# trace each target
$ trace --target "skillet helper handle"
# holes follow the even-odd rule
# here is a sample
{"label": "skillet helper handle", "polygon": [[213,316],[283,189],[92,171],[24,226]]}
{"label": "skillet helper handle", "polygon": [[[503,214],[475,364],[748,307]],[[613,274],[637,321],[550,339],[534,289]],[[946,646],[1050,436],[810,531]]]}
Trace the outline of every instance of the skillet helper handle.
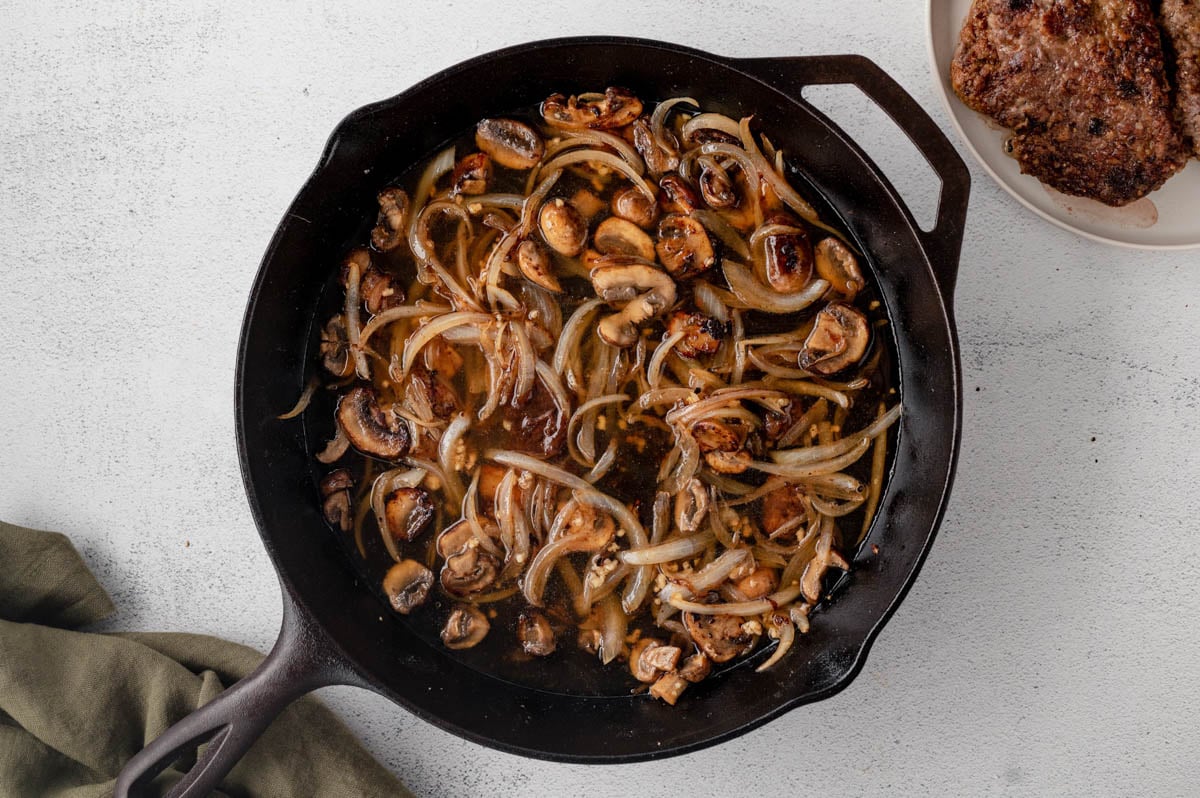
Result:
{"label": "skillet helper handle", "polygon": [[[781,88],[790,88],[789,84],[812,85],[850,84],[855,86],[879,106],[912,141],[941,180],[941,188],[935,227],[929,232],[920,229],[909,210],[905,208],[909,221],[930,257],[933,274],[948,304],[953,296],[967,211],[970,187],[970,171],[947,137],[928,114],[903,87],[870,59],[857,55],[819,56],[752,59],[741,60],[738,64],[769,82],[777,82]],[[801,101],[798,91],[792,96]]]}
{"label": "skillet helper handle", "polygon": [[167,798],[203,798],[219,787],[221,780],[227,775],[279,713],[297,698],[320,687],[351,682],[353,678],[335,656],[329,653],[323,639],[301,610],[293,606],[289,597],[285,597],[284,619],[281,634],[273,649],[253,672],[231,686],[210,702],[178,721],[127,762],[117,779],[113,798],[138,798],[157,776],[186,750],[208,741],[207,749],[197,762],[167,794]]}

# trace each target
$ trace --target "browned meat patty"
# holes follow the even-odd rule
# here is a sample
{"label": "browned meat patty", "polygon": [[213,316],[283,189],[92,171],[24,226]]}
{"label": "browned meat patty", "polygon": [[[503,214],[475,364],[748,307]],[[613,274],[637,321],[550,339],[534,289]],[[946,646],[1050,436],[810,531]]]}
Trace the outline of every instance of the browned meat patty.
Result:
{"label": "browned meat patty", "polygon": [[1200,156],[1200,3],[1195,0],[1162,0],[1159,19],[1165,38],[1164,43],[1174,74],[1175,98],[1177,114],[1184,137],[1189,140],[1194,155]]}
{"label": "browned meat patty", "polygon": [[1124,205],[1155,190],[1184,165],[1186,157],[1172,111],[1159,32],[1149,0],[974,0],[951,69],[951,81],[962,102],[1013,130],[1011,149],[1024,171],[1064,193],[1096,199],[1114,206]]}

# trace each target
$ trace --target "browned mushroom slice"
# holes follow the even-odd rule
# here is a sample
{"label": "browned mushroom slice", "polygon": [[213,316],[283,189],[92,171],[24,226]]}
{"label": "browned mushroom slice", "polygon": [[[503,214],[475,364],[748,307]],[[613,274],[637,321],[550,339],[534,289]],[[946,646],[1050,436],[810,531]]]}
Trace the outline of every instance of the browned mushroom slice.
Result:
{"label": "browned mushroom slice", "polygon": [[667,333],[672,335],[682,332],[683,336],[676,345],[676,351],[684,357],[694,358],[706,354],[714,354],[718,349],[721,342],[727,335],[727,325],[714,318],[698,312],[688,312],[680,310],[672,313],[667,322]]}
{"label": "browned mushroom slice", "polygon": [[712,451],[704,455],[705,463],[714,471],[721,474],[730,475],[744,473],[750,466],[753,460],[749,452],[745,451]]}
{"label": "browned mushroom slice", "polygon": [[703,615],[683,612],[683,622],[693,640],[700,649],[712,662],[721,663],[728,661],[749,651],[754,644],[757,637],[743,628],[743,618],[732,615]]}
{"label": "browned mushroom slice", "polygon": [[542,116],[549,125],[563,129],[609,129],[622,127],[631,123],[641,115],[643,106],[640,100],[628,90],[609,86],[602,97],[585,95],[568,97],[556,93],[547,98],[541,105]]}
{"label": "browned mushroom slice", "polygon": [[384,512],[388,529],[394,538],[411,543],[426,527],[434,514],[434,505],[428,491],[417,487],[401,487],[384,496]]}
{"label": "browned mushroom slice", "polygon": [[675,524],[684,534],[690,534],[698,531],[707,517],[710,502],[709,495],[700,479],[692,478],[676,496],[674,507]]}
{"label": "browned mushroom slice", "polygon": [[800,226],[790,228],[785,232],[774,233],[765,237],[764,242],[765,267],[767,282],[777,291],[784,293],[800,292],[808,283],[812,275],[813,267],[813,248],[807,232]]}
{"label": "browned mushroom slice", "polygon": [[527,611],[520,615],[518,621],[518,637],[521,643],[523,651],[529,655],[543,657],[552,654],[556,648],[556,640],[552,627],[544,615],[535,611]]}
{"label": "browned mushroom slice", "polygon": [[433,576],[429,569],[415,560],[405,559],[392,566],[385,575],[382,585],[392,607],[395,611],[406,615],[426,600],[429,590],[433,583]]}
{"label": "browned mushroom slice", "polygon": [[735,207],[740,200],[734,183],[726,171],[713,161],[709,159],[702,159],[702,168],[699,181],[701,196],[710,207],[717,209],[725,209]]}
{"label": "browned mushroom slice", "polygon": [[538,164],[546,150],[540,135],[529,126],[511,119],[483,119],[477,124],[475,137],[476,145],[496,163],[508,168],[522,170],[529,169]]}
{"label": "browned mushroom slice", "polygon": [[353,481],[348,471],[343,468],[339,468],[326,475],[319,483],[319,488],[322,496],[327,497],[337,492],[353,488]]}
{"label": "browned mushroom slice", "polygon": [[441,633],[441,639],[448,648],[458,650],[471,648],[483,640],[490,628],[490,624],[484,614],[478,607],[471,605],[457,605],[451,613]]}
{"label": "browned mushroom slice", "polygon": [[[444,529],[436,538],[436,549],[438,556],[445,559],[467,546],[475,537],[473,529],[469,522],[465,520],[460,520]],[[483,528],[488,537],[494,540],[497,532],[495,525],[489,519],[480,517]]]}
{"label": "browned mushroom slice", "polygon": [[766,441],[769,446],[773,445],[799,421],[803,415],[805,410],[802,402],[795,398],[787,400],[780,410],[769,410],[764,417],[764,430],[766,434]]}
{"label": "browned mushroom slice", "polygon": [[328,523],[344,532],[348,532],[352,525],[352,509],[349,491],[343,490],[332,493],[324,499],[322,505],[323,516]]}
{"label": "browned mushroom slice", "polygon": [[531,239],[527,239],[520,244],[517,253],[517,260],[519,269],[526,278],[545,289],[554,293],[562,292],[561,286],[553,271],[553,265],[550,257],[543,246]]}
{"label": "browned mushroom slice", "polygon": [[544,204],[539,213],[539,228],[543,238],[550,247],[562,255],[570,257],[578,256],[583,249],[587,240],[588,226],[586,222],[574,207],[560,197]]}
{"label": "browned mushroom slice", "polygon": [[620,254],[638,257],[651,263],[655,257],[655,246],[650,236],[634,223],[617,217],[609,217],[599,224],[593,236],[594,247],[603,254]]}
{"label": "browned mushroom slice", "polygon": [[378,251],[387,252],[393,250],[404,241],[406,232],[406,219],[408,211],[409,199],[405,191],[397,187],[389,187],[380,192],[377,197],[379,208],[377,223],[371,234],[371,243]]}
{"label": "browned mushroom slice", "polygon": [[360,294],[365,308],[370,314],[374,315],[386,310],[403,304],[405,297],[404,291],[396,282],[392,276],[381,271],[372,265],[366,271],[363,275],[360,282]]}
{"label": "browned mushroom slice", "polygon": [[664,212],[672,214],[690,214],[700,206],[700,200],[693,188],[678,173],[668,173],[661,178],[659,182],[660,191],[659,198],[659,204]]}
{"label": "browned mushroom slice", "polygon": [[744,427],[735,423],[726,423],[712,419],[702,419],[691,426],[691,432],[697,443],[701,452],[706,453],[716,451],[734,452],[741,448],[745,442],[747,433]]}
{"label": "browned mushroom slice", "polygon": [[323,367],[336,377],[346,377],[353,373],[355,367],[350,351],[344,314],[337,314],[328,321],[322,330],[319,351]]}
{"label": "browned mushroom slice", "polygon": [[418,365],[411,372],[405,394],[405,400],[409,408],[420,417],[429,420],[450,418],[460,409],[460,403],[454,388],[438,374]]}
{"label": "browned mushroom slice", "polygon": [[619,312],[604,318],[597,326],[597,333],[602,340],[614,346],[625,347],[635,344],[640,334],[639,325],[669,308],[675,301],[676,291],[674,282],[668,275],[651,265],[632,257],[619,255],[604,255],[591,273],[593,288],[597,295],[609,302],[618,303],[623,301],[627,303]]}
{"label": "browned mushroom slice", "polygon": [[770,536],[786,524],[797,518],[807,516],[809,508],[809,501],[802,488],[795,486],[784,486],[768,493],[762,500],[760,516],[763,532]]}
{"label": "browned mushroom slice", "polygon": [[834,291],[843,296],[847,301],[851,301],[865,285],[865,280],[855,257],[845,244],[837,239],[831,237],[824,239],[817,244],[815,251],[815,265],[819,276],[829,282]]}
{"label": "browned mushroom slice", "polygon": [[451,180],[451,194],[473,195],[484,194],[488,189],[492,176],[492,166],[490,157],[484,152],[477,152],[465,156],[459,160],[454,169]]}
{"label": "browned mushroom slice", "polygon": [[677,214],[672,214],[663,218],[658,225],[658,239],[656,250],[659,260],[671,275],[679,279],[689,278],[701,273],[712,267],[715,260],[713,247],[707,232],[701,223],[693,218]]}
{"label": "browned mushroom slice", "polygon": [[408,426],[400,419],[391,414],[386,414],[379,406],[374,389],[357,385],[340,398],[336,412],[336,421],[352,446],[364,454],[387,460],[396,460],[407,454],[410,444]]}
{"label": "browned mushroom slice", "polygon": [[655,682],[662,674],[673,670],[682,652],[678,647],[667,645],[656,639],[643,637],[632,647],[629,657],[629,667],[633,676],[640,681],[646,683]]}
{"label": "browned mushroom slice", "polygon": [[627,186],[616,191],[613,195],[611,201],[611,210],[613,215],[647,229],[653,226],[658,216],[658,208],[656,203],[646,196],[644,192],[633,186]]}
{"label": "browned mushroom slice", "polygon": [[866,352],[870,341],[870,330],[866,316],[855,307],[841,302],[831,302],[816,315],[814,327],[806,339],[798,357],[798,363],[801,368],[823,375],[831,375],[858,362]]}
{"label": "browned mushroom slice", "polygon": [[632,134],[634,145],[645,162],[647,169],[654,177],[676,169],[679,165],[679,153],[663,148],[655,139],[648,120],[641,118],[632,123]]}
{"label": "browned mushroom slice", "polygon": [[716,128],[699,128],[690,132],[686,142],[690,145],[701,145],[707,143],[721,143],[732,144],[741,148],[742,143],[739,138]]}
{"label": "browned mushroom slice", "polygon": [[679,674],[673,672],[664,674],[649,688],[649,695],[664,701],[672,707],[690,683]]}
{"label": "browned mushroom slice", "polygon": [[750,574],[737,581],[736,588],[744,595],[747,600],[755,600],[772,594],[778,588],[778,578],[776,570],[766,567],[759,567]]}
{"label": "browned mushroom slice", "polygon": [[707,678],[711,671],[711,664],[707,657],[701,653],[696,653],[684,660],[683,664],[679,669],[679,675],[689,682],[695,683]]}
{"label": "browned mushroom slice", "polygon": [[463,547],[446,557],[440,573],[441,584],[451,595],[464,596],[479,592],[493,584],[499,572],[499,564],[496,558],[486,551],[482,551],[475,540],[469,540]]}

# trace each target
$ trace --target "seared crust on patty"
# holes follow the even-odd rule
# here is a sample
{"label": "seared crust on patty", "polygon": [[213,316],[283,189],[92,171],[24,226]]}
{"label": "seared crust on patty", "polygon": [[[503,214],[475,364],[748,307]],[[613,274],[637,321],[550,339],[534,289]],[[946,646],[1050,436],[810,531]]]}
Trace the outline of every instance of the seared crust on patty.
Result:
{"label": "seared crust on patty", "polygon": [[1164,46],[1168,60],[1168,67],[1173,73],[1173,83],[1175,90],[1175,107],[1182,132],[1194,155],[1200,156],[1200,0],[1162,0],[1159,15],[1159,20],[1164,36]]}
{"label": "seared crust on patty", "polygon": [[1171,106],[1160,37],[1149,0],[974,0],[950,71],[953,88],[966,105],[1012,130],[1011,148],[1023,171],[1066,194],[1089,197],[1118,207],[1154,191],[1183,166],[1187,159]]}

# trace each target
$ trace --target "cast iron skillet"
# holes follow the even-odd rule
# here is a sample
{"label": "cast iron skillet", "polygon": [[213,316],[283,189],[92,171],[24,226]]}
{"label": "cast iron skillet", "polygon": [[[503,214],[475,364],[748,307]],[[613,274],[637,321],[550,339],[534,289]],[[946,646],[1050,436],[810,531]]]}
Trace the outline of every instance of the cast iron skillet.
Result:
{"label": "cast iron skillet", "polygon": [[[968,200],[969,173],[945,136],[906,92],[868,59],[857,56],[733,59],[659,42],[617,38],[579,38],[542,41],[490,53],[450,68],[393,98],[364,107],[348,116],[333,133],[317,167],[275,232],[252,291],[241,337],[236,389],[239,452],[249,503],[283,588],[283,625],[277,645],[255,672],[163,734],[130,761],[118,779],[117,798],[143,786],[179,755],[211,737],[206,753],[169,795],[200,796],[214,788],[280,710],[301,694],[330,684],[352,684],[375,691],[448,731],[507,752],[561,761],[601,763],[630,762],[691,751],[739,735],[795,707],[833,695],[857,676],[873,639],[914,580],[944,512],[958,450],[961,420],[960,365],[950,304]],[[409,166],[481,118],[534,104],[554,91],[580,92],[610,85],[625,85],[649,100],[684,94],[736,117],[751,112],[802,173],[793,182],[827,215],[837,216],[865,253],[889,315],[904,407],[891,474],[873,527],[856,557],[850,587],[823,609],[803,643],[770,672],[717,675],[692,688],[675,708],[641,696],[567,694],[512,684],[473,669],[439,646],[429,644],[384,607],[347,558],[319,512],[310,454],[323,442],[306,439],[302,423],[276,421],[275,415],[292,404],[314,366],[315,309],[332,267],[374,211],[375,193]],[[805,85],[854,84],[881,106],[907,133],[942,180],[936,227],[923,233],[886,178],[847,136],[800,97]]]}

